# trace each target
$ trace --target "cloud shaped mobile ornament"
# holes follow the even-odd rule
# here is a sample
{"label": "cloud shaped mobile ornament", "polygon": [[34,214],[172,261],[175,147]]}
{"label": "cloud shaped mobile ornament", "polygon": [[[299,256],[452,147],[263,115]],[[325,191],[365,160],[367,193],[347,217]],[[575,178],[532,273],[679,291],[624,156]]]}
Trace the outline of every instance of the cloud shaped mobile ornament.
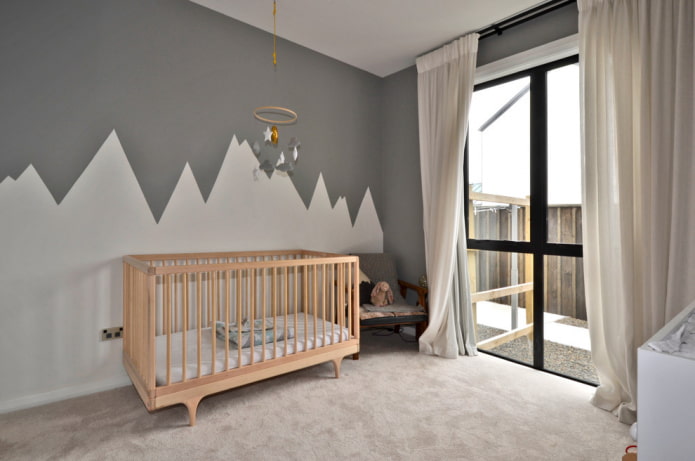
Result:
{"label": "cloud shaped mobile ornament", "polygon": [[[252,150],[256,156],[260,158],[264,150],[269,151],[269,155],[277,155],[277,146],[280,139],[279,130],[277,125],[288,125],[296,123],[298,117],[296,112],[286,108],[275,106],[263,106],[255,109],[253,113],[255,118],[262,122],[274,124],[272,126],[268,124],[263,132],[263,146],[257,141],[253,143]],[[292,153],[286,157],[283,151],[280,151],[278,159],[274,166],[267,158],[260,163],[258,167],[253,170],[254,178],[257,178],[260,171],[264,171],[270,178],[274,170],[291,176],[298,161],[298,150],[301,145],[300,141],[295,137],[291,137],[287,145],[288,151]]]}

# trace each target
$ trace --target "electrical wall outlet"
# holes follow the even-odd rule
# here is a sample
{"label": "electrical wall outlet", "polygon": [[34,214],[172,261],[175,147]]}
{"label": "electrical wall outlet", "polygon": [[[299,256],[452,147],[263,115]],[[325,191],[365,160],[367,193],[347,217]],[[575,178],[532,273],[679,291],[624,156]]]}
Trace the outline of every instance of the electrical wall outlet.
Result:
{"label": "electrical wall outlet", "polygon": [[103,329],[101,331],[101,340],[104,341],[116,339],[121,339],[123,336],[123,326],[119,327],[115,327]]}

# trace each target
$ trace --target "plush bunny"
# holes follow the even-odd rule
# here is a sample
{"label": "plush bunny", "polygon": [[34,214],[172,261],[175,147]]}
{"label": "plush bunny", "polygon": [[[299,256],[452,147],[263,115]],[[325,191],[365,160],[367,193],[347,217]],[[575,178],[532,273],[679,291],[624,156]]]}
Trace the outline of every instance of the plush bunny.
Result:
{"label": "plush bunny", "polygon": [[384,281],[379,281],[375,286],[371,294],[371,304],[377,307],[382,307],[393,303],[393,293],[388,283]]}

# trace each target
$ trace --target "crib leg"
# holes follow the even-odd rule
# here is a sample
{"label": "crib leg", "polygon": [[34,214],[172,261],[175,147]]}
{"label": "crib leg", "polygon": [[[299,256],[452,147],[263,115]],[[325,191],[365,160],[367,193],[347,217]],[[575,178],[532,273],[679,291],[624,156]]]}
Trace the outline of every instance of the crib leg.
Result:
{"label": "crib leg", "polygon": [[339,378],[340,378],[340,369],[342,361],[342,358],[338,358],[340,359],[336,359],[332,360],[332,361],[334,365],[335,375],[336,379]]}
{"label": "crib leg", "polygon": [[187,407],[189,415],[189,426],[194,426],[196,422],[197,407],[199,403],[203,396],[197,397],[184,402],[184,405]]}

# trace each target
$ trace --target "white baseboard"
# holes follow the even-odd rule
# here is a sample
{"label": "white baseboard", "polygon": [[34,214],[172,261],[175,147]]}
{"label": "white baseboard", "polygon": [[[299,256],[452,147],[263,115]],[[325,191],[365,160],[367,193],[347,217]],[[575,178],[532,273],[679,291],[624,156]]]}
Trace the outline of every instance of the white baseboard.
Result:
{"label": "white baseboard", "polygon": [[69,387],[39,394],[30,395],[6,401],[0,401],[0,414],[29,408],[82,396],[126,386],[132,384],[127,375],[115,377],[104,381]]}

